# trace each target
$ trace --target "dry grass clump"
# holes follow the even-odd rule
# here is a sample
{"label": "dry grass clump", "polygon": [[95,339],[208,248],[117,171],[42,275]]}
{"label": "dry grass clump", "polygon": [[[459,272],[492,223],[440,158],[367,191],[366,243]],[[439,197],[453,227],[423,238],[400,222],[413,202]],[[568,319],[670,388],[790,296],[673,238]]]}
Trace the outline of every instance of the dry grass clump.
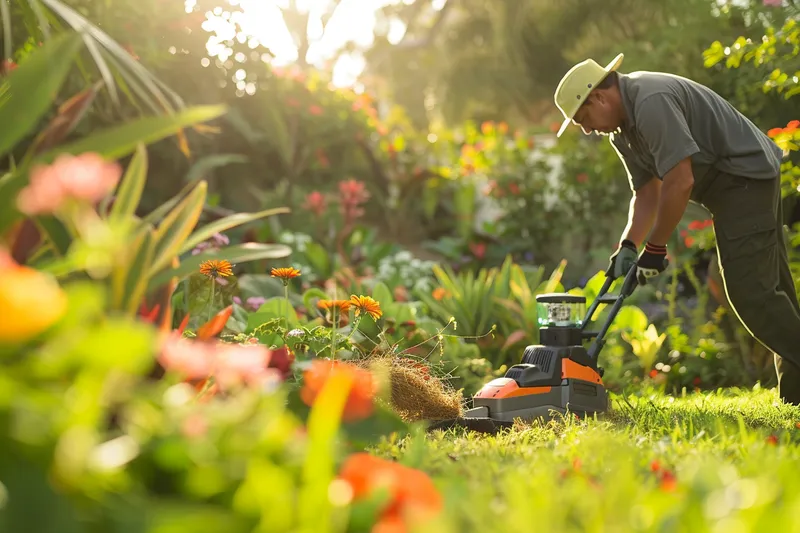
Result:
{"label": "dry grass clump", "polygon": [[355,362],[361,366],[369,368],[379,376],[390,383],[390,394],[387,399],[390,407],[403,419],[408,422],[441,420],[459,417],[463,415],[464,400],[461,391],[456,390],[443,379],[430,373],[430,366],[424,361],[405,356],[399,356],[388,354],[373,354]]}

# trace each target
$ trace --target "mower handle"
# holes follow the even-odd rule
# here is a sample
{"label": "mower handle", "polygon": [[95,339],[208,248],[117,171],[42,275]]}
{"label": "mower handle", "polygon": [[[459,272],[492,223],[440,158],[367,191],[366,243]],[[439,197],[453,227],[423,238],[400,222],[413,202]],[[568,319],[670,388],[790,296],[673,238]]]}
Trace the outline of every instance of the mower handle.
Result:
{"label": "mower handle", "polygon": [[615,280],[609,275],[588,310],[583,323],[584,329],[591,320],[599,304],[603,303],[612,304],[612,307],[607,319],[598,332],[583,332],[584,338],[594,338],[594,341],[587,351],[590,358],[596,359],[605,342],[604,337],[619,311],[625,298],[631,295],[637,286],[637,269],[635,263],[628,272],[624,280],[621,288],[619,294],[608,296],[606,294]]}

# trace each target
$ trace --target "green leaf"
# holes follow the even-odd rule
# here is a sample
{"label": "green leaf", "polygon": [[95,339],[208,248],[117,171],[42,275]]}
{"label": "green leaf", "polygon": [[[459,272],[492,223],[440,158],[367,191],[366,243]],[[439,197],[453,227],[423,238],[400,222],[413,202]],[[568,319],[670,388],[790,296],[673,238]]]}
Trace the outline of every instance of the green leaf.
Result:
{"label": "green leaf", "polygon": [[146,180],[148,165],[148,158],[146,149],[144,144],[139,143],[136,148],[136,151],[118,188],[115,200],[109,216],[109,221],[113,223],[127,220],[134,216],[142,195]]}
{"label": "green leaf", "polygon": [[200,158],[196,163],[194,163],[185,177],[185,181],[192,182],[203,179],[205,173],[216,167],[220,167],[234,163],[245,163],[250,160],[245,156],[236,154],[216,154]]}
{"label": "green leaf", "polygon": [[66,153],[78,154],[86,152],[96,152],[110,159],[116,159],[132,153],[140,143],[149,144],[159,141],[191,125],[208,121],[217,118],[226,112],[226,106],[221,105],[201,106],[186,109],[169,116],[146,117],[101,131],[91,136],[57,148],[43,155],[41,159],[51,161],[61,153]]}
{"label": "green leaf", "polygon": [[198,244],[210,238],[215,234],[249,222],[281,213],[286,213],[290,212],[289,208],[274,208],[255,213],[239,213],[225,217],[208,224],[190,236],[185,242],[179,253],[184,253],[191,250]]}
{"label": "green leaf", "polygon": [[113,309],[124,310],[129,313],[135,313],[148,287],[148,270],[152,262],[155,251],[155,229],[151,227],[141,233],[131,245],[130,261],[117,266],[112,273],[112,290],[111,303]]}
{"label": "green leaf", "polygon": [[73,33],[65,33],[48,42],[35,52],[15,70],[8,74],[0,88],[0,155],[4,155],[9,151],[36,127],[42,117],[51,107],[71,68],[81,42],[80,37]]}
{"label": "green leaf", "polygon": [[149,273],[154,274],[166,266],[172,259],[178,255],[182,245],[195,227],[203,208],[207,190],[207,183],[203,181],[198,183],[194,190],[167,215],[157,229],[155,236],[157,241],[154,259]]}
{"label": "green leaf", "polygon": [[212,259],[225,259],[234,264],[267,259],[278,259],[288,257],[291,253],[291,249],[284,245],[255,243],[246,243],[238,245],[231,246],[216,250],[210,250],[185,258],[181,263],[179,267],[161,272],[153,276],[151,280],[151,288],[166,283],[173,277],[182,279],[193,272],[198,271],[200,264],[204,261]]}
{"label": "green leaf", "polygon": [[372,291],[372,298],[374,299],[384,308],[394,302],[392,294],[388,287],[382,282],[377,282]]}
{"label": "green leaf", "polygon": [[[125,156],[134,151],[141,142],[147,144],[158,141],[192,124],[214,118],[224,112],[225,106],[208,106],[191,108],[169,116],[144,118],[102,131],[88,138],[77,141],[71,144],[58,147],[40,156],[35,162],[50,163],[61,153],[79,154],[86,152],[96,152],[109,159],[115,159]],[[0,234],[21,216],[14,205],[17,195],[28,183],[28,166],[18,167],[13,173],[0,180]]]}
{"label": "green leaf", "polygon": [[301,324],[294,308],[290,304],[288,307],[284,297],[274,297],[262,304],[256,312],[249,314],[247,322],[247,332],[251,332],[256,328],[269,321],[275,319],[280,319],[282,325],[286,324],[284,321],[288,319],[289,328],[295,327],[299,327]]}
{"label": "green leaf", "polygon": [[59,219],[51,216],[42,216],[35,219],[39,228],[46,236],[52,245],[54,251],[61,257],[66,256],[72,241],[71,236]]}

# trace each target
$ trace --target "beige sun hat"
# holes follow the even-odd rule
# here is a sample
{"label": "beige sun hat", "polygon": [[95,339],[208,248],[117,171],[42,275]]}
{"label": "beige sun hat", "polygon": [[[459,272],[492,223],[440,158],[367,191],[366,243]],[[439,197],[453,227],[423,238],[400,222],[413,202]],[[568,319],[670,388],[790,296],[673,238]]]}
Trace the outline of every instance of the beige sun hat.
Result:
{"label": "beige sun hat", "polygon": [[563,77],[556,88],[554,96],[555,104],[564,115],[565,119],[557,133],[557,137],[561,136],[571,122],[574,116],[593,88],[603,81],[609,73],[618,69],[623,62],[624,54],[620,53],[607,65],[603,67],[591,59],[584,60],[571,68]]}

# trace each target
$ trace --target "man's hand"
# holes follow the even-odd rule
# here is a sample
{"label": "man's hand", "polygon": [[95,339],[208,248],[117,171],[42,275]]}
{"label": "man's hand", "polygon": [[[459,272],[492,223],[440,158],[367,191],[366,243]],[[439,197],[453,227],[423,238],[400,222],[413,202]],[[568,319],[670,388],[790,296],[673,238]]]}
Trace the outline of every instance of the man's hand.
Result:
{"label": "man's hand", "polygon": [[619,277],[625,276],[636,261],[638,251],[636,245],[631,240],[623,240],[619,247],[610,257],[608,270],[606,272],[606,276],[615,279]]}
{"label": "man's hand", "polygon": [[648,242],[639,257],[637,265],[637,280],[640,285],[645,285],[649,279],[658,275],[666,269],[669,263],[666,257],[666,246],[655,245]]}

